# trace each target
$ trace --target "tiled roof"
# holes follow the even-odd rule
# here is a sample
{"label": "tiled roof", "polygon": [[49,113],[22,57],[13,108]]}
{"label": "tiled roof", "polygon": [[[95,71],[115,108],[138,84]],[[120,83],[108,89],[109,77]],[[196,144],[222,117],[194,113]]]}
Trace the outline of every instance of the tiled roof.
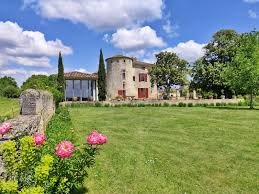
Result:
{"label": "tiled roof", "polygon": [[72,72],[64,73],[64,76],[66,80],[97,80],[98,78],[98,77],[97,73],[90,74],[86,73],[79,72],[75,71]]}

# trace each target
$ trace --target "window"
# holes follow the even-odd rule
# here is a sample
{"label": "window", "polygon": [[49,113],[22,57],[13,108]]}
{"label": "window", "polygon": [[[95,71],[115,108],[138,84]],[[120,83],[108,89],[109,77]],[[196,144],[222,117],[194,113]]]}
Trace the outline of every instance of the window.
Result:
{"label": "window", "polygon": [[147,82],[147,74],[143,73],[140,73],[139,76],[139,81],[142,82]]}
{"label": "window", "polygon": [[143,70],[145,70],[145,67],[142,67]]}
{"label": "window", "polygon": [[123,84],[123,89],[125,89],[126,85],[124,81]]}
{"label": "window", "polygon": [[133,76],[133,81],[135,81],[135,76]]}
{"label": "window", "polygon": [[122,79],[125,80],[126,78],[126,71],[124,70],[122,70]]}
{"label": "window", "polygon": [[126,63],[126,60],[124,60],[124,63]]}

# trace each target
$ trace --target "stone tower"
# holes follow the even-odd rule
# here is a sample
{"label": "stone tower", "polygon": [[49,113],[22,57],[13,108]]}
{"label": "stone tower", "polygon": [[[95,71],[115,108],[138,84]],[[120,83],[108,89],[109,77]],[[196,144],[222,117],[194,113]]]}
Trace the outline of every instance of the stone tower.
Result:
{"label": "stone tower", "polygon": [[107,65],[107,79],[107,97],[112,99],[119,95],[134,96],[135,96],[135,88],[133,80],[134,75],[135,77],[135,72],[133,66],[133,60],[132,58],[120,55],[117,55],[110,58],[106,59]]}

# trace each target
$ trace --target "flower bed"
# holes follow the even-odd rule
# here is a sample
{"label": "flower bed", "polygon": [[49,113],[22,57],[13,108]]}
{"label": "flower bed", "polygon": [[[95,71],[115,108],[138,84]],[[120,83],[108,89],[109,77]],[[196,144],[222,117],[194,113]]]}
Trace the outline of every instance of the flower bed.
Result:
{"label": "flower bed", "polygon": [[[87,167],[89,168],[94,162],[95,156],[99,150],[99,146],[104,144],[107,140],[106,136],[95,131],[89,134],[86,138],[86,142],[82,145],[75,145],[72,132],[69,112],[65,109],[61,109],[53,118],[46,131],[46,135],[39,133],[35,134],[32,136],[25,136],[18,140],[10,140],[3,143],[0,147],[0,151],[3,156],[3,160],[5,171],[1,176],[0,185],[0,193],[19,193],[24,194],[31,193],[35,194],[54,193],[70,193],[80,188],[87,174]],[[0,126],[0,134],[3,135],[12,131],[12,127],[9,123],[5,123]]]}

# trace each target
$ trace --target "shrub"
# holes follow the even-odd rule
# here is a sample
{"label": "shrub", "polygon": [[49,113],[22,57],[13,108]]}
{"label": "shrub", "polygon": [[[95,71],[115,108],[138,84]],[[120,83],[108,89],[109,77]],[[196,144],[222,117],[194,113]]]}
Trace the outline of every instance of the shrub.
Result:
{"label": "shrub", "polygon": [[102,107],[102,104],[100,102],[96,102],[95,105],[95,107]]}
{"label": "shrub", "polygon": [[170,105],[170,104],[166,102],[162,105],[165,107],[169,107]]}
{"label": "shrub", "polygon": [[104,107],[110,107],[110,104],[105,104]]}
{"label": "shrub", "polygon": [[217,102],[216,105],[217,107],[221,106],[221,103]]}
{"label": "shrub", "polygon": [[19,88],[11,85],[6,87],[5,87],[2,92],[3,92],[3,96],[9,98],[18,98],[20,96],[20,92]]}
{"label": "shrub", "polygon": [[209,104],[207,103],[202,104],[203,107],[208,107]]}
{"label": "shrub", "polygon": [[181,102],[177,105],[180,107],[186,107],[186,104]]}
{"label": "shrub", "polygon": [[[43,134],[31,136],[26,136],[16,141],[10,140],[3,143],[0,147],[0,154],[2,154],[5,171],[0,182],[0,193],[11,193],[15,194],[19,193],[26,194],[34,194],[71,193],[81,186],[87,173],[87,167],[93,165],[95,156],[98,151],[98,146],[106,143],[107,137],[95,131],[90,134],[87,138],[86,144],[79,146],[76,150],[73,143],[69,141],[60,141],[61,138],[68,139],[71,135],[71,123],[69,114],[66,109],[59,109],[48,126],[46,143],[44,142],[46,138]],[[61,129],[61,134],[57,133]],[[69,145],[72,149],[67,149]]]}
{"label": "shrub", "polygon": [[188,106],[189,107],[193,107],[193,103],[188,103],[187,107]]}

